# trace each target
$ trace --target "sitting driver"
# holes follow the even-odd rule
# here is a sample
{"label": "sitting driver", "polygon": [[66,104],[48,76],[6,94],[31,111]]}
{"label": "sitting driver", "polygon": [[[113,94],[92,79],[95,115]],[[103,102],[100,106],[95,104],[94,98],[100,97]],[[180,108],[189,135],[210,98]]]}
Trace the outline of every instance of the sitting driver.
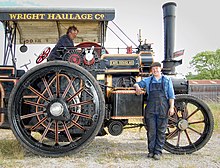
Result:
{"label": "sitting driver", "polygon": [[70,26],[67,31],[65,35],[61,36],[54,48],[52,50],[49,56],[48,57],[48,61],[58,60],[62,60],[61,54],[58,50],[64,47],[73,47],[74,45],[74,41],[73,41],[76,37],[79,31],[76,26],[72,25],[74,26]]}

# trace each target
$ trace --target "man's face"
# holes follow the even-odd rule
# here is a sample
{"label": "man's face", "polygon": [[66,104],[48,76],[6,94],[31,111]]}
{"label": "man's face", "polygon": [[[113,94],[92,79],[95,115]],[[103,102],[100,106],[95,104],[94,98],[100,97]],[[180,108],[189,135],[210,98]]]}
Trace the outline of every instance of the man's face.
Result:
{"label": "man's face", "polygon": [[75,39],[78,33],[78,31],[71,31],[69,34],[70,39],[73,40]]}
{"label": "man's face", "polygon": [[157,66],[153,67],[151,69],[153,75],[156,76],[156,77],[161,75],[161,67]]}

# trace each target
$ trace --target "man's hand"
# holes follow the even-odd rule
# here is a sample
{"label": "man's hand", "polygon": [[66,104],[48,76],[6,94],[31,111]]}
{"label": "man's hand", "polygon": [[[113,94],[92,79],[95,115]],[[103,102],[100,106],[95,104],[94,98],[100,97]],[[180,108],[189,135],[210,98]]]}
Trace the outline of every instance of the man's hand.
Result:
{"label": "man's hand", "polygon": [[169,117],[170,116],[174,115],[175,111],[174,112],[174,107],[170,107],[168,113],[169,113]]}
{"label": "man's hand", "polygon": [[140,85],[136,84],[134,86],[136,90],[136,94],[139,95],[141,94],[142,90],[139,86]]}

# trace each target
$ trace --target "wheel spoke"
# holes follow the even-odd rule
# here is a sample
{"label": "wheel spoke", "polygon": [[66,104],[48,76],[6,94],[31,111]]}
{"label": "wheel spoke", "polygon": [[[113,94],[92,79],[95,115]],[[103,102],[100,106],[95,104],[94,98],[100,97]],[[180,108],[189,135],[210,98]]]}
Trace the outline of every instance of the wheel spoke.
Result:
{"label": "wheel spoke", "polygon": [[80,88],[83,87],[83,81],[84,80],[80,79]]}
{"label": "wheel spoke", "polygon": [[63,94],[62,93],[62,98],[65,98],[68,92],[68,91],[70,88],[72,84],[75,79],[76,78],[72,78],[69,82]]}
{"label": "wheel spoke", "polygon": [[168,123],[167,127],[169,128],[173,128],[177,126],[176,125],[175,123]]}
{"label": "wheel spoke", "polygon": [[55,142],[57,145],[59,141],[59,137],[58,130],[59,132],[58,127],[58,122],[59,121],[55,120]]}
{"label": "wheel spoke", "polygon": [[177,119],[174,118],[169,116],[169,120],[175,123],[176,124],[178,122]]}
{"label": "wheel spoke", "polygon": [[42,80],[44,84],[50,98],[54,97],[53,96],[48,84],[44,76],[42,79]]}
{"label": "wheel spoke", "polygon": [[199,121],[189,122],[189,126],[191,124],[198,124],[205,123],[205,120],[203,120]]}
{"label": "wheel spoke", "polygon": [[186,119],[188,119],[200,110],[199,109],[198,107],[196,110],[189,115]]}
{"label": "wheel spoke", "polygon": [[78,128],[84,131],[86,130],[86,129],[77,123],[73,120],[70,121]]}
{"label": "wheel spoke", "polygon": [[69,142],[73,142],[73,140],[69,131],[67,127],[65,122],[63,122],[63,126],[66,134],[68,138]]}
{"label": "wheel spoke", "polygon": [[92,119],[92,116],[87,114],[80,113],[72,111],[70,111],[71,113],[77,115],[81,117]]}
{"label": "wheel spoke", "polygon": [[188,114],[187,102],[184,106],[184,109],[182,113],[182,118],[185,119],[187,118]]}
{"label": "wheel spoke", "polygon": [[178,134],[177,145],[175,146],[179,147],[180,141],[180,136],[182,131],[178,131]]}
{"label": "wheel spoke", "polygon": [[191,127],[189,127],[187,128],[195,132],[200,135],[201,135],[203,134],[199,132]]}
{"label": "wheel spoke", "polygon": [[192,143],[192,142],[187,131],[188,130],[184,130],[185,133],[188,141],[189,143],[190,146]]}
{"label": "wheel spoke", "polygon": [[169,139],[173,137],[178,131],[178,129],[176,129],[165,138],[168,139]]}
{"label": "wheel spoke", "polygon": [[52,123],[53,122],[49,122],[47,126],[42,135],[41,139],[39,141],[41,144],[46,135]]}
{"label": "wheel spoke", "polygon": [[39,127],[43,121],[44,122],[47,118],[47,116],[46,116],[43,118],[37,123],[32,127],[31,128],[30,130],[32,131]]}
{"label": "wheel spoke", "polygon": [[187,123],[190,124],[188,125],[195,124],[205,123],[205,120],[200,120],[202,121],[196,121]]}
{"label": "wheel spoke", "polygon": [[57,99],[60,95],[60,84],[59,77],[59,73],[57,71],[56,76],[56,89]]}
{"label": "wheel spoke", "polygon": [[93,98],[94,97],[86,88],[84,91]]}
{"label": "wheel spoke", "polygon": [[[54,82],[56,80],[56,76],[54,77],[53,78],[49,83],[48,86],[50,89],[50,87]],[[46,94],[45,93],[47,90],[46,86],[45,88],[42,92],[42,94]],[[52,94],[52,92],[50,93]],[[50,90],[51,92],[51,89]],[[54,96],[52,96],[52,97],[53,97]]]}
{"label": "wheel spoke", "polygon": [[84,87],[81,87],[76,93],[66,100],[68,102],[70,102],[73,98],[81,93],[84,89]]}
{"label": "wheel spoke", "polygon": [[68,107],[71,107],[69,108],[81,105],[89,104],[93,103],[93,100],[87,100],[89,101],[84,101],[79,103],[73,104],[72,104]]}
{"label": "wheel spoke", "polygon": [[30,86],[26,87],[35,94],[46,101],[49,102],[49,99],[47,98],[42,94],[32,87]]}
{"label": "wheel spoke", "polygon": [[168,124],[167,130],[167,134],[170,134],[171,132]]}
{"label": "wheel spoke", "polygon": [[46,114],[46,112],[42,111],[38,111],[40,112],[32,113],[20,116],[21,120],[24,119],[37,116],[39,115]]}
{"label": "wheel spoke", "polygon": [[24,101],[24,104],[32,105],[38,107],[46,107],[46,105],[44,104],[40,104],[35,102],[29,101]]}
{"label": "wheel spoke", "polygon": [[176,113],[176,116],[178,116],[178,111],[176,107],[174,107],[174,113],[173,117]]}

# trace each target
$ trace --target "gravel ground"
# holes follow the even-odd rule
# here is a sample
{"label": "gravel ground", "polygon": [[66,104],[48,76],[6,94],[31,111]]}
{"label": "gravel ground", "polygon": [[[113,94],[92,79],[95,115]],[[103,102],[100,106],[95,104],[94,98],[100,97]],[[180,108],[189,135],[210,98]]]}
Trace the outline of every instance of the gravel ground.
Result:
{"label": "gravel ground", "polygon": [[[147,158],[146,141],[145,134],[145,129],[142,128],[141,130],[137,129],[125,130],[122,134],[118,136],[114,136],[108,135],[101,137],[96,137],[91,144],[79,153],[72,156],[57,158],[46,158],[37,156],[27,152],[26,153],[24,158],[19,160],[14,158],[10,159],[6,159],[0,160],[0,168],[6,168],[10,167],[17,168],[58,168],[62,167],[69,168],[77,167],[82,168],[93,168],[93,167],[97,168],[101,167],[106,168],[144,168],[148,167],[153,168],[214,168],[220,168],[220,133],[214,133],[212,137],[208,143],[203,148],[196,152],[192,154],[188,155],[175,155],[164,151],[162,159],[158,161],[156,161],[150,158]],[[0,129],[0,140],[15,139],[13,135],[10,130],[4,130]]]}

